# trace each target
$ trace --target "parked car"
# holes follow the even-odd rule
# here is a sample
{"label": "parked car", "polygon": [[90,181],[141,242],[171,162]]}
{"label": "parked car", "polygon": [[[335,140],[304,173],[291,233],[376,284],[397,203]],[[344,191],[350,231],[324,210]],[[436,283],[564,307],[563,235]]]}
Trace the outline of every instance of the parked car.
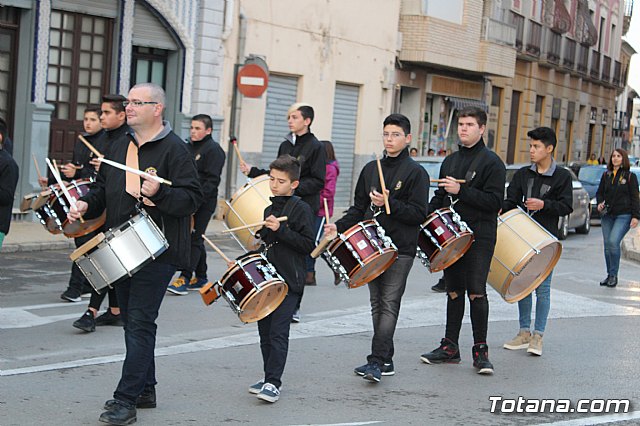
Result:
{"label": "parked car", "polygon": [[[446,157],[442,156],[423,156],[421,157],[413,157],[414,161],[418,162],[428,173],[431,179],[435,179],[439,178],[439,174],[441,165],[443,161]],[[429,201],[431,200],[438,186],[437,182],[431,182],[429,189]]]}
{"label": "parked car", "polygon": [[[569,230],[574,229],[577,233],[584,234],[588,234],[590,230],[590,199],[589,195],[576,175],[569,167],[563,166],[559,166],[564,168],[570,172],[572,178],[573,206],[573,211],[570,215],[559,218],[558,227],[558,239],[563,240],[567,238]],[[516,171],[527,164],[514,165],[506,165],[505,197],[506,195],[506,189]]]}

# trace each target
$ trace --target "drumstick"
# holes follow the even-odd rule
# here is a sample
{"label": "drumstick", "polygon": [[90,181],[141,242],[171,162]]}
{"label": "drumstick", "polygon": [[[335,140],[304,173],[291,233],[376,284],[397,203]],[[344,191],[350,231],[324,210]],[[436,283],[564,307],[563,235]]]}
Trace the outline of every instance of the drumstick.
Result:
{"label": "drumstick", "polygon": [[103,162],[119,169],[136,174],[136,175],[143,176],[147,178],[152,179],[170,186],[173,185],[171,181],[164,179],[158,176],[155,176],[140,170],[130,167],[102,157],[98,157],[99,161]]}
{"label": "drumstick", "polygon": [[228,264],[232,262],[216,245],[203,234],[202,237],[222,258]]}
{"label": "drumstick", "polygon": [[[233,228],[227,229],[220,232],[224,233],[227,233],[245,229],[264,225],[268,222],[264,221],[260,221],[262,222],[258,222]],[[288,217],[286,216],[282,216],[284,217],[279,217],[275,219],[279,222],[287,221]]]}
{"label": "drumstick", "polygon": [[[51,163],[48,158],[44,158],[50,168],[59,186],[71,206],[76,207],[76,200],[70,194],[67,189],[58,172]],[[80,223],[84,224],[84,221],[82,217],[79,218]],[[55,164],[55,158],[54,161],[54,166]]]}
{"label": "drumstick", "polygon": [[320,255],[326,248],[332,240],[332,239],[328,237],[324,237],[319,243],[316,247],[310,254],[311,257],[315,259],[316,258],[320,256]]}
{"label": "drumstick", "polygon": [[[38,179],[39,183],[42,178],[42,175],[40,170],[39,167],[38,163],[36,159],[35,154],[32,154],[32,156],[35,167],[38,177]],[[42,185],[41,183],[41,188],[44,189],[46,185]]]}
{"label": "drumstick", "polygon": [[385,206],[385,210],[387,215],[390,215],[390,208],[388,200],[388,197],[386,193],[386,187],[382,170],[381,164],[377,153],[376,152],[376,157],[377,165],[382,192]]}
{"label": "drumstick", "polygon": [[237,155],[240,162],[243,163],[244,163],[244,161],[239,149],[237,145],[237,142],[234,140],[232,143],[234,147],[234,149]]}
{"label": "drumstick", "polygon": [[97,156],[100,157],[104,157],[98,150],[81,135],[78,135],[78,137],[87,147],[89,149]]}
{"label": "drumstick", "polygon": [[[441,183],[446,181],[446,179],[430,179],[430,182],[435,183]],[[457,183],[466,183],[466,180],[462,179],[455,179],[453,180]]]}
{"label": "drumstick", "polygon": [[324,205],[324,209],[326,221],[326,225],[330,223],[330,218],[328,206],[326,197],[323,199]]}

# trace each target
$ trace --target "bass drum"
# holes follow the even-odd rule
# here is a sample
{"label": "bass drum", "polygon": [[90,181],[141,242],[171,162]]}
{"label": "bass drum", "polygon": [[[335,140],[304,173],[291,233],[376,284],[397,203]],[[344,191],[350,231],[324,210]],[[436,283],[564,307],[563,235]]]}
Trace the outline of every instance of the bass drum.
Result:
{"label": "bass drum", "polygon": [[[269,185],[269,175],[262,175],[249,181],[232,196],[230,200],[226,202],[227,207],[223,219],[228,229],[262,221],[265,208],[271,205],[270,198],[272,195]],[[232,232],[235,237],[243,247],[249,250],[253,250],[257,248],[254,229],[246,229]]]}

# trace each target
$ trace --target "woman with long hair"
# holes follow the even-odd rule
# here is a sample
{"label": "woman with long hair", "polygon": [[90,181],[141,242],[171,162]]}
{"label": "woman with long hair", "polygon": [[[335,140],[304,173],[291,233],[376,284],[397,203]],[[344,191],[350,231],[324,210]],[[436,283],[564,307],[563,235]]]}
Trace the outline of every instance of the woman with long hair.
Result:
{"label": "woman with long hair", "polygon": [[621,254],[621,241],[630,228],[635,228],[640,218],[640,204],[638,180],[634,173],[630,172],[630,164],[627,152],[623,149],[617,148],[611,154],[607,167],[607,171],[603,174],[596,194],[597,208],[601,215],[601,225],[604,242],[604,252],[607,270],[607,278],[600,282],[601,286],[615,287],[618,282],[618,273]]}

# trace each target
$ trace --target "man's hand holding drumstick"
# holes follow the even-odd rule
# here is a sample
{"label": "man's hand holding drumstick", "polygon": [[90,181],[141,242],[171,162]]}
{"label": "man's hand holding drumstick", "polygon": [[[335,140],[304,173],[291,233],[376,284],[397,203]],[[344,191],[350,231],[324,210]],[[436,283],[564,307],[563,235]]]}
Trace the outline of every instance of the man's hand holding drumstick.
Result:
{"label": "man's hand holding drumstick", "polygon": [[67,218],[71,224],[77,220],[80,220],[86,212],[88,208],[88,204],[84,201],[78,200],[75,204],[71,206],[69,213],[67,214]]}
{"label": "man's hand holding drumstick", "polygon": [[[369,194],[371,201],[375,206],[380,207],[384,207],[385,205],[385,199],[384,195],[376,190],[377,189],[372,188]],[[389,194],[389,190],[384,189],[387,197],[388,200]]]}
{"label": "man's hand holding drumstick", "polygon": [[450,176],[446,176],[445,178],[439,179],[438,186],[444,189],[447,193],[455,195],[459,193],[461,185],[459,179],[454,178]]}

